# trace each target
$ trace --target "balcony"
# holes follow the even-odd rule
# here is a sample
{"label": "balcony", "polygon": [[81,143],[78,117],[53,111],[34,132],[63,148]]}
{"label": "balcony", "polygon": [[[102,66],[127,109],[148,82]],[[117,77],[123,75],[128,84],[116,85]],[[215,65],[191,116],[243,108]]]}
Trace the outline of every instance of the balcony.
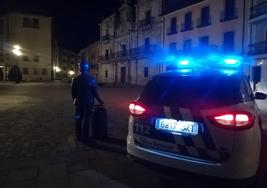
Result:
{"label": "balcony", "polygon": [[139,27],[150,26],[152,25],[152,19],[153,21],[152,17],[148,17],[144,19],[139,21],[138,24]]}
{"label": "balcony", "polygon": [[111,38],[111,36],[107,34],[101,37],[101,41],[109,41]]}
{"label": "balcony", "polygon": [[181,32],[190,31],[188,30],[193,30],[193,21],[186,23],[182,23],[181,26]]}
{"label": "balcony", "polygon": [[143,46],[138,48],[134,48],[122,51],[119,51],[108,55],[99,56],[98,60],[102,61],[104,63],[110,63],[114,61],[120,60],[121,61],[135,59],[145,58],[150,57],[161,52],[161,50],[160,46],[156,45],[152,45],[148,46]]}
{"label": "balcony", "polygon": [[261,3],[251,7],[250,10],[250,19],[252,19],[258,17],[262,15],[267,14],[267,1],[264,1]]}
{"label": "balcony", "polygon": [[248,54],[250,55],[254,55],[267,54],[267,41],[263,41],[265,42],[261,42],[252,44],[249,45],[249,50]]}
{"label": "balcony", "polygon": [[211,25],[211,16],[209,16],[208,19],[199,18],[197,21],[197,26],[198,28],[207,26]]}
{"label": "balcony", "polygon": [[174,26],[176,27],[172,26],[168,28],[167,31],[167,35],[171,35],[179,33],[178,32],[178,26]]}
{"label": "balcony", "polygon": [[224,22],[236,19],[238,18],[238,12],[237,8],[233,9],[228,9],[227,11],[223,11],[221,12],[221,16],[220,21],[223,22]]}

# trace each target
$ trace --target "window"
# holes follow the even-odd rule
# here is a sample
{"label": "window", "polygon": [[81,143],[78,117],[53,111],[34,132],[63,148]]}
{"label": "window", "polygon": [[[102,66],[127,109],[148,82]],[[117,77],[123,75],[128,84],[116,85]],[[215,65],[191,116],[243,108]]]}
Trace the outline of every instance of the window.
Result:
{"label": "window", "polygon": [[25,67],[23,67],[22,70],[24,75],[28,75],[29,73],[29,69]]}
{"label": "window", "polygon": [[183,31],[192,30],[193,29],[192,24],[192,12],[187,12],[184,17],[184,24],[182,30]]}
{"label": "window", "polygon": [[230,32],[228,32],[224,33],[224,39],[223,44],[224,52],[233,52],[234,48],[234,32],[232,31]]}
{"label": "window", "polygon": [[176,42],[173,42],[169,44],[169,52],[172,53],[176,52]]}
{"label": "window", "polygon": [[175,34],[177,33],[177,19],[178,18],[175,17],[171,18],[170,23],[170,27],[168,33],[168,35]]}
{"label": "window", "polygon": [[33,72],[34,75],[38,75],[38,70],[39,69],[35,68],[34,67]]}
{"label": "window", "polygon": [[146,79],[149,75],[149,71],[148,67],[144,67],[144,76]]}
{"label": "window", "polygon": [[105,78],[108,78],[108,70],[105,70]]}
{"label": "window", "polygon": [[37,19],[33,19],[33,28],[39,28],[39,20]]}
{"label": "window", "polygon": [[191,47],[192,44],[192,40],[190,39],[186,40],[185,39],[183,46],[184,51],[186,51],[186,52],[191,50],[192,45]]}
{"label": "window", "polygon": [[23,61],[25,62],[29,62],[30,60],[28,56],[23,56]]}
{"label": "window", "polygon": [[202,46],[207,47],[209,44],[209,36],[202,36],[204,37],[200,37],[199,42],[201,47]]}
{"label": "window", "polygon": [[24,17],[23,20],[23,27],[26,28],[39,28],[39,20],[35,18]]}
{"label": "window", "polygon": [[241,103],[242,99],[240,95],[240,78],[236,77],[225,77],[210,75],[206,75],[208,76],[192,77],[188,76],[184,77],[185,76],[178,77],[170,76],[158,77],[148,82],[143,91],[140,98],[140,101],[146,104],[151,105],[174,105],[176,109],[177,107],[184,108],[191,108],[208,109],[222,107],[236,104]]}
{"label": "window", "polygon": [[125,56],[126,54],[126,44],[124,44],[121,46],[122,50],[122,56]]}
{"label": "window", "polygon": [[42,68],[42,75],[47,75],[47,69],[46,68]]}
{"label": "window", "polygon": [[237,14],[235,6],[235,0],[225,0],[225,6],[224,10],[221,14],[221,21],[226,21],[231,20],[237,18]]}
{"label": "window", "polygon": [[201,17],[198,22],[198,27],[202,27],[207,26],[211,24],[210,21],[210,7],[208,6],[204,7],[201,9]]}
{"label": "window", "polygon": [[105,59],[108,59],[109,57],[109,50],[107,48],[105,51]]}
{"label": "window", "polygon": [[151,11],[149,10],[145,12],[145,23],[146,25],[151,24]]}
{"label": "window", "polygon": [[34,56],[34,62],[39,62],[39,56]]}
{"label": "window", "polygon": [[146,38],[145,41],[145,52],[149,51],[150,45],[150,38]]}

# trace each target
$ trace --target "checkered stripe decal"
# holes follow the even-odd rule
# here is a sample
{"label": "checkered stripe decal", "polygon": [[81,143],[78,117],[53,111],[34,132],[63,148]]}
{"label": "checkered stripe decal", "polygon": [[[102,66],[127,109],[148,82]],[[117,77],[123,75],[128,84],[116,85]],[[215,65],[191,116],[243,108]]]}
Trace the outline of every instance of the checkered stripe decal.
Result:
{"label": "checkered stripe decal", "polygon": [[[199,130],[199,134],[196,136],[190,137],[192,136],[183,136],[167,135],[172,138],[172,143],[176,143],[175,153],[191,157],[196,157],[202,159],[216,161],[223,161],[227,159],[229,155],[227,152],[220,152],[216,146],[208,128],[205,124],[202,114],[199,110],[192,110],[180,108],[173,108],[168,106],[164,106],[161,110],[162,110],[161,114],[164,114],[166,118],[173,118],[177,119],[197,122],[201,125]],[[135,143],[141,144],[137,139]],[[166,143],[171,141],[165,140]],[[159,149],[162,150],[164,149]]]}

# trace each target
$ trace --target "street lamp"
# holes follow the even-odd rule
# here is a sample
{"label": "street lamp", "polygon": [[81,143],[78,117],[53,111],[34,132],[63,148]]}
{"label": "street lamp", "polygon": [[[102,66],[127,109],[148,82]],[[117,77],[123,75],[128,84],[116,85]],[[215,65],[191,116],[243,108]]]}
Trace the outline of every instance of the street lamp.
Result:
{"label": "street lamp", "polygon": [[61,72],[61,70],[58,66],[54,66],[54,69],[56,73]]}
{"label": "street lamp", "polygon": [[21,51],[21,47],[18,45],[14,45],[12,51],[13,54],[19,57],[20,56],[24,55],[23,54]]}
{"label": "street lamp", "polygon": [[71,70],[67,73],[71,76],[72,76],[76,73],[72,70]]}

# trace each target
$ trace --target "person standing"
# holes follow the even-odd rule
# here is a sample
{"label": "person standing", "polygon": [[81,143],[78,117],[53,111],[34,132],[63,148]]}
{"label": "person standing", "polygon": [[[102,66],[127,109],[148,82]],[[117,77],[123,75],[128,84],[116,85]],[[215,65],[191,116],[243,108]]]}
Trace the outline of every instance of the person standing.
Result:
{"label": "person standing", "polygon": [[101,99],[98,93],[97,88],[97,84],[95,78],[93,77],[89,74],[89,70],[90,66],[88,60],[87,62],[83,56],[80,65],[80,72],[81,72],[78,76],[73,79],[71,89],[72,96],[73,102],[75,106],[75,125],[76,137],[78,141],[88,144],[92,141],[89,134],[90,128],[90,121],[94,104],[94,99],[95,99],[102,105],[104,105],[104,103]]}

